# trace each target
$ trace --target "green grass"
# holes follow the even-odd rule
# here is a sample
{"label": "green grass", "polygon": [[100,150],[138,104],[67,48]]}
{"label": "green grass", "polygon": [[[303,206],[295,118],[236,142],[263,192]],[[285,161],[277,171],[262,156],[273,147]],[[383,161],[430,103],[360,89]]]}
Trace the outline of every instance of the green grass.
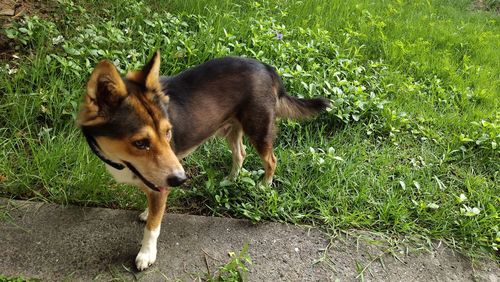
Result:
{"label": "green grass", "polygon": [[37,279],[29,279],[21,277],[6,277],[2,275],[0,275],[0,282],[30,282],[41,281]]}
{"label": "green grass", "polygon": [[333,103],[332,110],[309,122],[281,121],[276,146],[278,165],[274,187],[256,187],[263,168],[254,150],[249,147],[243,173],[235,183],[224,180],[230,169],[231,157],[228,147],[220,140],[211,140],[184,161],[191,178],[185,189],[175,190],[169,200],[171,211],[220,215],[314,224],[330,231],[353,228],[443,240],[470,255],[492,254],[500,242],[499,198],[500,86],[500,27],[498,14],[474,9],[470,1],[310,1],[106,1],[61,0],[56,3],[47,0],[47,6],[58,5],[54,13],[43,17],[27,17],[3,31],[17,46],[17,57],[0,63],[0,195],[17,198],[33,198],[60,203],[140,209],[146,204],[137,188],[115,184],[96,157],[92,155],[75,125],[74,120],[87,78],[96,62],[105,58],[114,61],[122,71],[139,68],[158,48],[162,55],[162,73],[169,75],[212,58],[228,55],[240,55],[254,57],[277,67],[291,95],[328,97]]}

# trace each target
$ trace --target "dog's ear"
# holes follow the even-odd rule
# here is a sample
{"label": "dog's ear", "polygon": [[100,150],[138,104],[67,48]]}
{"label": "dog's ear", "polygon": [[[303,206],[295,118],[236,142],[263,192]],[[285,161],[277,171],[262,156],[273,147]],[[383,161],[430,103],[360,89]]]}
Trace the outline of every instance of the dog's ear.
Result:
{"label": "dog's ear", "polygon": [[159,81],[160,59],[160,52],[157,50],[151,59],[142,69],[143,70],[137,71],[129,72],[126,77],[128,79],[136,82],[146,87],[146,89],[153,90],[160,90],[161,88]]}
{"label": "dog's ear", "polygon": [[118,106],[121,101],[127,96],[127,89],[116,67],[110,62],[105,60],[97,64],[92,73],[87,83],[86,94],[83,102],[81,108],[77,122],[79,126],[86,126],[98,124],[104,122],[106,118],[106,113]]}

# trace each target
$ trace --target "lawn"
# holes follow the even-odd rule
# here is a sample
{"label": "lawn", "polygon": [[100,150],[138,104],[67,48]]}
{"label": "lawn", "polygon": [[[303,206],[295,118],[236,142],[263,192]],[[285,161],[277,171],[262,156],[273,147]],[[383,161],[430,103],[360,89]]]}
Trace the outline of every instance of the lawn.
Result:
{"label": "lawn", "polygon": [[253,57],[275,66],[282,77],[290,95],[309,97],[323,96],[332,100],[332,109],[307,122],[280,121],[276,149],[278,164],[274,185],[269,187],[255,185],[262,174],[260,159],[249,145],[243,171],[235,183],[224,179],[231,166],[231,154],[225,142],[214,138],[183,162],[191,178],[183,189],[175,189],[169,199],[169,211],[250,218],[255,221],[269,220],[316,225],[329,232],[354,228],[386,233],[390,235],[442,240],[469,255],[493,255],[500,245],[500,190],[499,186],[500,154],[500,26],[497,1],[481,1],[482,8],[469,1],[335,1],[215,1],[131,1],[43,0],[44,13],[33,12],[1,29],[3,38],[9,38],[10,46],[0,57],[0,196],[90,206],[138,209],[145,208],[145,199],[137,188],[115,184],[99,159],[93,155],[75,125],[75,118],[87,78],[97,62],[105,58],[113,61],[122,72],[140,67],[157,49],[161,51],[163,75],[172,75],[209,59],[229,55]]}

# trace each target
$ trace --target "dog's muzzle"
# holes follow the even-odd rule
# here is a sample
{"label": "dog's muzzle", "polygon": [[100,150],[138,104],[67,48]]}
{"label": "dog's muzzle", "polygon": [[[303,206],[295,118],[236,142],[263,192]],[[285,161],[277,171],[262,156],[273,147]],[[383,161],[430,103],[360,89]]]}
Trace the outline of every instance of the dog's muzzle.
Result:
{"label": "dog's muzzle", "polygon": [[187,179],[187,178],[184,171],[182,170],[177,170],[172,174],[167,177],[167,185],[171,187],[174,187],[182,185]]}
{"label": "dog's muzzle", "polygon": [[[136,176],[148,187],[154,191],[161,192],[165,188],[160,187],[146,179],[131,163],[122,160],[123,164],[114,162],[106,158],[102,153],[95,139],[84,129],[82,129],[87,142],[93,153],[98,157],[104,162],[110,166],[118,170],[122,170],[126,167]],[[183,184],[187,179],[184,170],[175,170],[172,174],[167,177],[166,181],[168,186],[173,187],[179,186]]]}

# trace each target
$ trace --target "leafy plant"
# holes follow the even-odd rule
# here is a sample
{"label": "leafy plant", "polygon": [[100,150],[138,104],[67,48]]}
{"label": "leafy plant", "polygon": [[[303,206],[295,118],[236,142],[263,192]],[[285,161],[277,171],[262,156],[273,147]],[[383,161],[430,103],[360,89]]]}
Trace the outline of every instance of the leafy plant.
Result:
{"label": "leafy plant", "polygon": [[211,282],[234,281],[248,281],[247,275],[248,271],[247,265],[252,265],[252,260],[248,253],[248,244],[245,244],[240,252],[237,253],[233,252],[229,252],[230,261],[222,266],[214,273],[206,277],[206,280]]}

